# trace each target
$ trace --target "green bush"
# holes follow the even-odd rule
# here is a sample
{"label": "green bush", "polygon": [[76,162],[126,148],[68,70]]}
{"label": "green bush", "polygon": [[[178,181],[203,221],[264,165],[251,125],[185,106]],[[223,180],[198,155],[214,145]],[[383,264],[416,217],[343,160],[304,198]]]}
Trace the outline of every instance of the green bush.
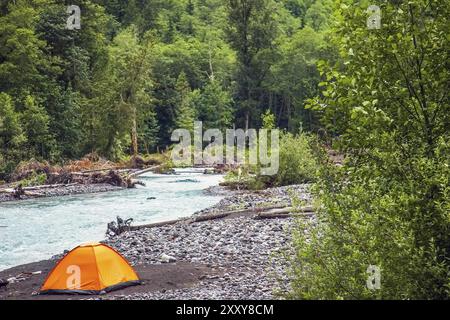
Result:
{"label": "green bush", "polygon": [[224,182],[220,185],[226,186],[232,189],[237,190],[260,190],[265,188],[265,183],[254,174],[254,168],[251,166],[243,166],[236,169],[228,171],[224,178]]}
{"label": "green bush", "polygon": [[[333,30],[333,42],[338,46],[343,65],[333,65],[322,63],[321,70],[324,79],[322,96],[311,102],[311,106],[320,111],[328,133],[338,137],[337,147],[347,155],[343,167],[330,166],[323,161],[314,190],[314,197],[317,202],[317,222],[310,223],[299,222],[293,238],[295,254],[292,258],[292,298],[325,299],[450,299],[450,177],[449,162],[450,146],[448,101],[439,97],[447,96],[450,71],[439,63],[448,60],[448,41],[441,36],[448,28],[449,4],[441,1],[433,1],[433,9],[424,1],[413,0],[395,4],[383,2],[383,27],[375,32],[367,28],[363,22],[367,16],[366,7],[341,5],[336,7],[336,19]],[[369,265],[380,267],[381,273],[381,287],[376,290],[366,288]],[[428,19],[415,19],[426,14]],[[409,61],[416,61],[413,68]]]}
{"label": "green bush", "polygon": [[283,133],[280,140],[280,164],[279,171],[275,178],[274,184],[278,186],[310,182],[314,180],[317,168],[316,161],[312,153],[310,144],[313,142],[313,139],[305,134],[294,135],[290,133]]}
{"label": "green bush", "polygon": [[16,187],[18,185],[22,185],[22,187],[27,187],[43,185],[46,183],[47,179],[47,175],[44,173],[39,173],[33,172],[28,178],[21,180],[15,183]]}
{"label": "green bush", "polygon": [[315,158],[312,152],[312,144],[315,143],[315,139],[307,134],[301,133],[296,135],[286,132],[282,132],[280,136],[279,157],[279,169],[277,174],[273,176],[262,176],[258,175],[257,179],[263,182],[264,186],[283,186],[295,184],[306,183],[314,181],[317,169],[317,166]]}
{"label": "green bush", "polygon": [[[260,175],[260,166],[241,166],[239,175],[237,170],[231,170],[225,177],[226,185],[236,188],[243,189],[257,190],[269,187],[273,187],[304,183],[308,183],[314,181],[317,169],[316,161],[312,151],[312,145],[317,142],[314,138],[303,133],[295,135],[287,132],[280,132],[279,155],[279,170],[275,175],[269,176]],[[248,149],[245,156],[248,158]]]}
{"label": "green bush", "polygon": [[[348,173],[348,165],[341,168],[324,166],[321,171],[319,180],[313,189],[318,202],[318,217],[315,223],[299,221],[293,238],[296,255],[292,258],[292,287],[291,298],[308,299],[448,299],[450,295],[450,262],[449,258],[450,236],[449,166],[443,151],[436,159],[418,158],[403,161],[401,167],[391,168],[392,172],[381,175],[373,165],[359,166],[356,172]],[[367,268],[371,265],[377,265],[381,270],[381,288],[377,290],[370,290],[365,286],[368,278]],[[407,168],[407,173],[402,180],[393,178],[395,171]],[[448,155],[449,146],[443,145],[441,150],[445,149]]]}

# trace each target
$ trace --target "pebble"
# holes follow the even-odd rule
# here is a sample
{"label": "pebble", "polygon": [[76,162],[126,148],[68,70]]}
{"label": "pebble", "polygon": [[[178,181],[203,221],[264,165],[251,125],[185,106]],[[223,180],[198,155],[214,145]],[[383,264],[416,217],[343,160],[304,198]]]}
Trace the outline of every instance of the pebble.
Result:
{"label": "pebble", "polygon": [[160,258],[160,261],[164,263],[173,263],[177,261],[177,259],[175,257],[167,255],[168,254],[162,254]]}

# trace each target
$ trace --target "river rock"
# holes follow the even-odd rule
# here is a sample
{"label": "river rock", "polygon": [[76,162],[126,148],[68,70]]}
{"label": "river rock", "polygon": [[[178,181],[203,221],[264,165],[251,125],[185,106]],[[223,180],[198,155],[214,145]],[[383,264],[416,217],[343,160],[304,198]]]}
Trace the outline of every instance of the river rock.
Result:
{"label": "river rock", "polygon": [[0,279],[0,288],[2,287],[6,287],[9,283],[9,281],[5,279]]}
{"label": "river rock", "polygon": [[160,257],[160,261],[164,263],[173,263],[177,261],[178,260],[174,257],[166,254],[162,254]]}

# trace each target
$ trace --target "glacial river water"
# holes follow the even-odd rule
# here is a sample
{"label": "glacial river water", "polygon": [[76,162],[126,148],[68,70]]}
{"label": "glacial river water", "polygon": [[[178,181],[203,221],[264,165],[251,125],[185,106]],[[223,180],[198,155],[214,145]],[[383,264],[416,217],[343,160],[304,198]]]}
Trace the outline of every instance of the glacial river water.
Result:
{"label": "glacial river water", "polygon": [[[179,169],[176,175],[159,175],[150,173],[140,177],[147,185],[133,189],[102,193],[36,199],[16,202],[0,203],[0,270],[21,264],[47,259],[56,254],[84,242],[104,240],[107,223],[116,219],[116,216],[134,219],[134,224],[150,223],[188,216],[199,210],[206,208],[219,202],[222,197],[207,195],[202,191],[208,187],[216,185],[222,180],[222,176],[214,175],[204,175],[199,172],[192,173],[192,169]],[[149,200],[152,196],[156,198]]]}

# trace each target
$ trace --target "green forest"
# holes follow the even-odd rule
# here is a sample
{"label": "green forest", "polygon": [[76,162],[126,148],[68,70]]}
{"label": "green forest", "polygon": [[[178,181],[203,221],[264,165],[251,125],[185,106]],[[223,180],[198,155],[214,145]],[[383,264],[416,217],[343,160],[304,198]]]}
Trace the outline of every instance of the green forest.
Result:
{"label": "green forest", "polygon": [[[339,0],[90,0],[83,1],[29,0],[0,1],[0,181],[9,181],[14,170],[21,162],[33,159],[54,164],[62,164],[94,153],[112,161],[164,152],[171,146],[171,133],[178,128],[191,128],[196,120],[203,121],[204,128],[281,128],[280,171],[275,177],[252,175],[249,188],[259,188],[312,181],[319,219],[306,236],[304,222],[299,222],[294,234],[295,254],[285,258],[291,261],[292,291],[285,297],[295,299],[448,299],[450,295],[450,200],[449,135],[450,121],[450,0],[375,1]],[[384,284],[380,290],[369,290],[365,285],[368,265],[381,266]],[[78,5],[81,10],[81,29],[67,30],[67,5]],[[368,29],[368,7],[373,4],[381,8],[381,29]],[[346,159],[338,166],[329,159],[330,149]]]}
{"label": "green forest", "polygon": [[260,127],[262,113],[269,109],[276,117],[278,126],[294,132],[300,129],[318,130],[317,116],[305,108],[306,100],[317,95],[320,75],[315,63],[321,59],[334,62],[338,51],[327,41],[332,2],[328,0],[314,1],[246,1],[192,0],[118,1],[68,1],[81,9],[81,30],[66,30],[67,7],[59,1],[2,1],[0,5],[1,17],[0,28],[0,66],[1,115],[8,121],[2,126],[0,178],[10,171],[18,161],[32,157],[55,162],[79,158],[92,151],[113,160],[132,153],[149,153],[165,149],[170,143],[171,132],[176,128],[184,127],[195,119],[203,121],[205,128]]}

